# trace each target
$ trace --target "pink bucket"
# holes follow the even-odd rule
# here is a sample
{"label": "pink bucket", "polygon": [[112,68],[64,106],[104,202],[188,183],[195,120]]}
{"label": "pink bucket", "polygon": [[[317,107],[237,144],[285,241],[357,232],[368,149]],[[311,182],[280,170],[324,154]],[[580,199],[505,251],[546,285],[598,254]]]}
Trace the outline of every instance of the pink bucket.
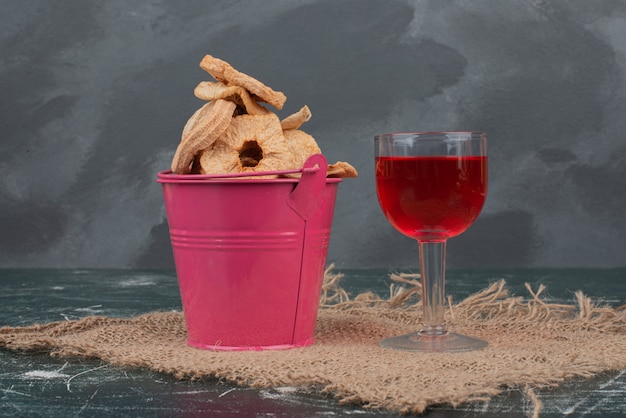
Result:
{"label": "pink bucket", "polygon": [[300,347],[312,344],[331,228],[337,188],[342,179],[326,178],[326,158],[316,153],[305,162],[300,179],[285,178],[273,179],[243,179],[205,175],[176,175],[168,171],[158,173],[158,181],[162,186],[176,268],[190,347],[215,350],[256,350]]}

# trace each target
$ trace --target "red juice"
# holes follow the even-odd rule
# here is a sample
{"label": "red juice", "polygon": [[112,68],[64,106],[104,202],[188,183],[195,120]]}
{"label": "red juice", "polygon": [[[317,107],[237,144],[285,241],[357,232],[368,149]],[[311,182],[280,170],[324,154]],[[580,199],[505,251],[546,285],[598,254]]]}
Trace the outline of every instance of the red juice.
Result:
{"label": "red juice", "polygon": [[421,156],[399,157],[376,157],[376,183],[379,202],[384,214],[392,225],[402,233],[416,239],[426,241],[441,241],[464,232],[478,216],[483,206],[487,191],[487,156]]}

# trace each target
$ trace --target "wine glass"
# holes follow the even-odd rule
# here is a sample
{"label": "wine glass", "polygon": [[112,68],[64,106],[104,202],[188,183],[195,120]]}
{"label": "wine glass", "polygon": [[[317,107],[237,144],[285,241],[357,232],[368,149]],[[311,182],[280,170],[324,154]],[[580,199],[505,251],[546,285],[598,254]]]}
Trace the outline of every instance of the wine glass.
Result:
{"label": "wine glass", "polygon": [[423,308],[422,327],[419,331],[382,340],[380,346],[407,351],[434,352],[454,352],[475,350],[487,347],[487,341],[448,332],[444,324],[445,264],[447,239],[465,231],[479,215],[487,195],[487,138],[484,132],[410,132],[375,135],[375,167],[377,192],[379,203],[388,221],[400,232],[418,241]]}

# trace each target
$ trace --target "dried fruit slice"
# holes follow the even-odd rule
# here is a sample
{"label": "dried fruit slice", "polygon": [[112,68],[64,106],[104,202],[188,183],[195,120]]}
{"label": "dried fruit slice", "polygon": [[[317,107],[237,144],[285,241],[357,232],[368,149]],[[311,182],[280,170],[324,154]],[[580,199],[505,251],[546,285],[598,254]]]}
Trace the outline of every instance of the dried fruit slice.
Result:
{"label": "dried fruit slice", "polygon": [[226,100],[218,100],[213,102],[209,102],[197,111],[192,116],[184,127],[181,141],[177,148],[171,164],[172,173],[181,174],[188,174],[191,170],[191,164],[196,154],[203,149],[208,147],[227,129],[231,122],[233,113],[236,107],[236,103]]}
{"label": "dried fruit slice", "polygon": [[310,119],[312,115],[310,109],[305,104],[299,111],[287,117],[281,121],[282,130],[298,129],[302,124]]}
{"label": "dried fruit slice", "polygon": [[270,111],[253,100],[247,90],[239,86],[227,86],[221,82],[207,82],[205,81],[198,84],[194,91],[195,96],[200,99],[210,101],[221,99],[232,101],[243,108],[245,113],[253,115],[264,115],[270,113]]}
{"label": "dried fruit slice", "polygon": [[309,156],[318,153],[322,153],[314,138],[310,135],[303,131],[295,129],[283,130],[283,134],[294,165],[289,168],[297,168],[302,167],[305,161]]}
{"label": "dried fruit slice", "polygon": [[327,177],[331,177],[350,178],[358,176],[358,172],[353,166],[346,162],[339,161],[334,164],[328,165],[327,172]]}
{"label": "dried fruit slice", "polygon": [[286,100],[286,96],[281,92],[276,91],[265,85],[259,81],[248,75],[238,71],[226,62],[207,54],[202,60],[200,64],[201,68],[206,71],[218,81],[222,82],[228,86],[238,86],[242,87],[259,98],[260,100],[270,104],[280,110],[283,106]]}
{"label": "dried fruit slice", "polygon": [[216,174],[281,170],[293,168],[293,159],[288,150],[278,117],[274,113],[266,115],[240,115],[233,118],[229,126],[213,145],[203,151],[199,158],[199,172],[203,174]]}

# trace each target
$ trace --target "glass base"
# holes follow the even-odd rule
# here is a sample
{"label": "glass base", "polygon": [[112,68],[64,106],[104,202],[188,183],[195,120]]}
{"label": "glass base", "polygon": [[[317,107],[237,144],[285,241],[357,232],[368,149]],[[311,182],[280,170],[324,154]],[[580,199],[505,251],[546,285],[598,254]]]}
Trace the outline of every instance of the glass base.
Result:
{"label": "glass base", "polygon": [[420,332],[416,332],[394,337],[386,338],[380,342],[380,346],[384,348],[391,348],[396,350],[416,352],[461,352],[477,350],[485,348],[488,344],[486,341],[471,337],[452,333],[448,333],[436,335],[430,335]]}

